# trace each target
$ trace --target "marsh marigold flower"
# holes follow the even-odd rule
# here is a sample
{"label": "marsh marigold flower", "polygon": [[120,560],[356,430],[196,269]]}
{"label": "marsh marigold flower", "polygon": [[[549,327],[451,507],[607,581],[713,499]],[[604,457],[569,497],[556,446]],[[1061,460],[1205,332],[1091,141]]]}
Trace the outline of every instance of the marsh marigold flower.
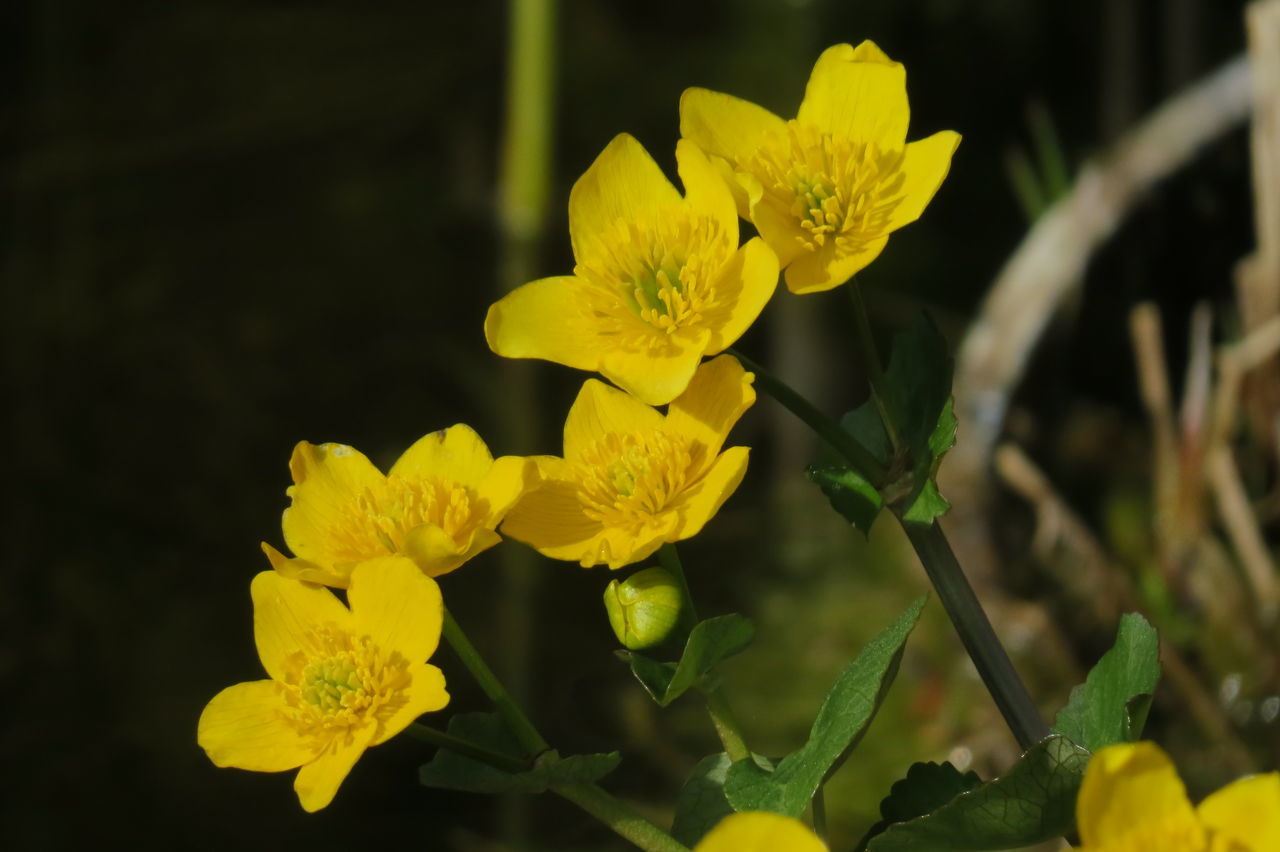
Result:
{"label": "marsh marigold flower", "polygon": [[754,811],[746,811],[728,815],[710,831],[694,848],[693,852],[827,852],[827,846],[804,824],[793,818],[773,813]]}
{"label": "marsh marigold flower", "polygon": [[547,278],[525,284],[491,306],[485,321],[486,340],[495,353],[510,358],[538,358],[601,374],[649,405],[666,404],[684,391],[704,355],[717,355],[736,341],[760,313],[776,288],[778,265],[772,251],[757,237],[739,248],[738,216],[732,194],[705,155],[687,140],[677,146],[678,171],[687,191],[683,198],[642,146],[624,133],[613,140],[572,188],[569,203],[569,228],[576,265],[573,275]]}
{"label": "marsh marigold flower", "polygon": [[284,512],[282,524],[285,541],[297,558],[290,559],[264,543],[263,547],[276,570],[299,579],[344,588],[354,565],[379,556],[402,555],[410,558],[431,577],[447,573],[501,540],[495,530],[509,509],[536,480],[536,465],[524,458],[507,456],[494,460],[481,438],[469,427],[461,424],[426,435],[411,446],[384,476],[362,453],[347,445],[298,443],[289,462],[294,484],[287,491],[293,502]]}
{"label": "marsh marigold flower", "polygon": [[946,130],[916,142],[906,143],[909,110],[903,65],[890,60],[875,44],[866,40],[856,48],[844,43],[825,50],[814,65],[796,118],[787,121],[761,107],[738,98],[700,88],[686,89],[680,101],[680,131],[708,153],[723,159],[732,175],[741,215],[751,221],[777,255],[791,292],[812,293],[841,285],[878,256],[892,231],[917,220],[945,177],[960,135]]}
{"label": "marsh marigold flower", "polygon": [[724,354],[700,366],[685,392],[671,403],[666,416],[624,392],[596,380],[587,380],[569,411],[564,430],[564,457],[536,457],[542,482],[516,505],[502,527],[504,534],[527,543],[551,558],[580,562],[585,567],[607,563],[613,570],[645,558],[664,544],[696,535],[738,486],[745,472],[749,451],[745,446],[720,450],[731,427],[754,401],[753,378],[733,357]]}
{"label": "marsh marigold flower", "polygon": [[304,810],[315,811],[326,806],[363,751],[394,736],[421,714],[443,708],[449,700],[441,670],[426,662],[436,649],[442,629],[443,605],[438,585],[404,557],[385,557],[360,564],[351,572],[347,608],[329,590],[267,571],[257,575],[251,584],[256,648],[269,679],[241,683],[222,690],[205,708],[198,723],[198,742],[217,766],[269,772],[299,769],[293,785]]}
{"label": "marsh marigold flower", "polygon": [[1098,751],[1089,764],[1077,801],[1077,829],[1082,842],[1081,852],[1273,852],[1280,849],[1280,774],[1274,773],[1243,778],[1210,795],[1197,807],[1193,807],[1171,761],[1159,747],[1149,742],[1111,746]]}

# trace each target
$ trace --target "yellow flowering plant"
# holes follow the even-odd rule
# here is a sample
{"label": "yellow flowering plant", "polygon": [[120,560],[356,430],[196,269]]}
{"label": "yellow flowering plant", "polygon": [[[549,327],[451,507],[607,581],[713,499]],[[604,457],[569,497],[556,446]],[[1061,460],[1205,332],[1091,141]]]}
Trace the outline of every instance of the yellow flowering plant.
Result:
{"label": "yellow flowering plant", "polygon": [[794,293],[813,293],[839,286],[874,260],[885,247],[890,233],[918,219],[946,176],[960,136],[944,130],[919,141],[906,143],[909,109],[903,65],[893,61],[871,41],[857,45],[839,44],[825,50],[814,66],[796,117],[788,121],[749,101],[701,88],[688,88],[680,100],[680,133],[724,164],[724,170],[736,192],[741,215],[753,223],[785,269],[786,285]]}
{"label": "yellow flowering plant", "polygon": [[[893,231],[919,217],[946,175],[960,137],[949,130],[908,144],[905,70],[871,42],[830,47],[817,59],[796,118],[787,121],[749,102],[702,89],[688,89],[680,101],[679,192],[635,138],[617,135],[574,185],[568,202],[574,274],[527,282],[490,307],[484,329],[489,347],[505,357],[544,359],[602,375],[585,381],[565,417],[561,456],[499,457],[465,424],[430,433],[413,444],[385,474],[350,445],[298,443],[282,534],[291,556],[262,544],[274,569],[251,580],[256,646],[268,678],[230,686],[210,700],[198,722],[197,740],[214,764],[265,772],[297,771],[294,787],[304,810],[325,808],[364,751],[403,731],[436,748],[418,776],[424,786],[485,793],[555,793],[648,852],[825,852],[825,784],[850,756],[879,711],[927,598],[919,597],[866,645],[832,683],[803,745],[775,760],[753,752],[731,706],[719,667],[755,640],[751,619],[733,612],[700,619],[675,544],[700,533],[741,485],[751,449],[725,444],[762,389],[813,429],[829,453],[807,471],[839,515],[864,534],[883,512],[900,524],[1021,752],[999,777],[986,780],[945,763],[918,762],[887,792],[878,822],[857,847],[868,852],[1018,848],[1077,833],[1088,852],[1260,852],[1280,849],[1280,774],[1239,779],[1193,808],[1169,759],[1154,744],[1138,742],[1160,678],[1159,638],[1141,615],[1123,616],[1115,641],[1049,726],[1014,669],[936,520],[949,507],[936,486],[938,466],[956,438],[947,343],[930,320],[895,338],[886,370],[855,292],[855,327],[872,399],[836,421],[732,346],[765,309],[784,266],[787,286],[799,294],[837,287],[877,257]],[[499,543],[505,536],[552,559],[618,571],[657,556],[662,567],[643,567],[601,589],[620,658],[661,708],[689,693],[701,696],[723,750],[704,757],[691,772],[667,830],[620,802],[596,784],[621,764],[620,753],[560,755],[499,681],[448,610],[436,581]],[[454,713],[443,731],[416,720],[449,704],[443,672],[429,661],[442,637],[491,703],[493,713]],[[738,215],[752,221],[760,236],[740,241]]]}
{"label": "yellow flowering plant", "polygon": [[734,343],[758,316],[775,290],[779,269],[772,251],[758,237],[739,247],[736,209],[731,193],[700,149],[688,141],[680,141],[675,154],[686,194],[683,198],[633,136],[617,135],[573,187],[569,203],[569,227],[576,264],[573,275],[541,279],[518,288],[491,307],[485,321],[485,336],[494,352],[511,358],[538,358],[599,373],[649,405],[665,405],[685,391],[703,355],[716,355]]}
{"label": "yellow flowering plant", "polygon": [[501,531],[552,558],[578,562],[585,567],[604,564],[615,570],[650,556],[663,544],[695,536],[739,485],[745,473],[749,451],[745,446],[721,450],[730,429],[755,400],[751,375],[732,357],[724,354],[700,366],[684,393],[674,399],[665,415],[624,392],[592,379],[585,382],[569,412],[564,429],[564,457],[537,457],[540,482],[509,514]]}

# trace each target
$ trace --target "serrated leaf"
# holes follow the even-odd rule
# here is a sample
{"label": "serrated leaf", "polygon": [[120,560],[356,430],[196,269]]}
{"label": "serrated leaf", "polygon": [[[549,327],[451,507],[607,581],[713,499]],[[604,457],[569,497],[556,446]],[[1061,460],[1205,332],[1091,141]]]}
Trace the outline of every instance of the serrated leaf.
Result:
{"label": "serrated leaf", "polygon": [[659,662],[635,652],[619,651],[617,656],[630,662],[633,673],[658,704],[665,706],[695,685],[719,662],[744,650],[755,637],[754,623],[740,614],[729,614],[705,620],[697,624],[690,633],[680,660],[677,664]]}
{"label": "serrated leaf", "polygon": [[887,465],[891,462],[892,451],[890,442],[884,428],[878,408],[873,400],[868,400],[857,408],[845,414],[840,421],[841,427],[853,437],[882,464]]}
{"label": "serrated leaf", "polygon": [[890,359],[885,371],[884,391],[889,409],[898,419],[898,432],[916,460],[929,454],[929,445],[942,420],[950,397],[954,362],[950,355],[947,342],[928,313],[921,315],[909,329],[895,336]]}
{"label": "serrated leaf", "polygon": [[889,825],[910,820],[927,814],[949,802],[957,796],[981,785],[982,779],[973,771],[961,773],[949,762],[941,763],[924,762],[912,764],[905,777],[894,783],[889,794],[880,804],[881,821],[872,826],[858,846],[858,852],[865,850],[870,840],[887,829]]}
{"label": "serrated leaf", "polygon": [[1089,672],[1085,682],[1072,690],[1067,704],[1056,717],[1053,730],[1094,751],[1112,744],[1137,740],[1141,735],[1152,695],[1160,675],[1158,633],[1139,613],[1128,613],[1121,618],[1115,643]]}
{"label": "serrated leaf", "polygon": [[838,678],[820,708],[805,746],[779,761],[773,772],[768,772],[752,761],[739,761],[729,769],[725,785],[726,797],[735,810],[766,810],[797,817],[805,810],[818,787],[843,762],[875,715],[896,673],[906,639],[914,628],[927,597],[922,595],[892,625],[871,640]]}
{"label": "serrated leaf", "polygon": [[1025,847],[1067,834],[1074,830],[1075,799],[1091,754],[1064,737],[1053,735],[1033,746],[1001,777],[960,795],[926,815],[892,825],[868,843],[866,852],[915,852],[925,849],[935,852],[978,852]]}
{"label": "serrated leaf", "polygon": [[902,517],[905,522],[927,525],[950,509],[950,505],[940,493],[934,480],[929,478],[917,493]]}
{"label": "serrated leaf", "polygon": [[685,782],[679,794],[676,813],[672,829],[672,836],[685,846],[693,847],[717,822],[734,812],[724,795],[725,777],[732,762],[726,753],[719,753],[702,759],[694,768]]}
{"label": "serrated leaf", "polygon": [[[595,782],[620,765],[620,753],[561,756],[552,751],[539,756],[531,768],[521,772],[508,772],[441,747],[430,762],[419,768],[419,780],[424,786],[482,793],[540,793],[553,784]],[[447,728],[450,734],[487,749],[516,758],[522,758],[519,744],[501,719],[493,713],[461,713],[452,717]]]}
{"label": "serrated leaf", "polygon": [[865,534],[869,532],[874,521],[883,507],[883,500],[874,487],[850,468],[815,464],[808,469],[808,477],[820,487],[834,509],[855,527]]}

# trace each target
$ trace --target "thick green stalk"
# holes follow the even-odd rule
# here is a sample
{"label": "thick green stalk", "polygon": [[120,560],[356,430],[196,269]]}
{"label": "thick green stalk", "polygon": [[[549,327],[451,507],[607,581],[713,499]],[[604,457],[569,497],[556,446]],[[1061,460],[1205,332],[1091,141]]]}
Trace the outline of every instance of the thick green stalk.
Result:
{"label": "thick green stalk", "polygon": [[406,734],[422,742],[442,748],[509,772],[520,772],[528,769],[530,764],[526,761],[493,751],[437,729],[414,722],[405,729]]}
{"label": "thick green stalk", "polygon": [[550,789],[598,819],[619,835],[647,852],[689,852],[688,848],[680,843],[649,821],[628,808],[595,784],[574,784],[570,785],[554,785]]}
{"label": "thick green stalk", "polygon": [[515,702],[461,629],[450,612],[446,608],[443,632],[445,639],[464,664],[516,737],[521,746],[530,757],[535,756],[547,750],[549,746]]}
{"label": "thick green stalk", "polygon": [[[904,522],[904,528],[968,653],[1020,746],[1028,748],[1048,734],[1048,730],[998,638],[941,530],[936,523],[925,526]],[[824,438],[833,431],[844,431],[779,379],[771,376],[768,382],[756,381],[771,395]],[[860,466],[860,459],[846,454],[844,458],[866,478],[875,483]],[[769,374],[746,360],[740,358],[758,377]],[[827,440],[836,450],[842,449],[835,441]],[[780,384],[786,392],[776,392]]]}
{"label": "thick green stalk", "polygon": [[782,380],[736,349],[727,351],[739,360],[745,368],[755,374],[756,384],[800,419],[837,452],[866,480],[877,486],[883,485],[887,473],[883,465],[852,436],[825,415]]}

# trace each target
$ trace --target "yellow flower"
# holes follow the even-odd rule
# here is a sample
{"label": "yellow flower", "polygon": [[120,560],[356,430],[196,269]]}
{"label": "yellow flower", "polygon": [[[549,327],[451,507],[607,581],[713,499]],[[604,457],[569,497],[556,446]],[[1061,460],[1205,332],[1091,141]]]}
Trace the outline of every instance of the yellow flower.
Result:
{"label": "yellow flower", "polygon": [[586,381],[572,406],[564,427],[564,457],[536,457],[543,482],[516,505],[503,525],[503,533],[531,545],[548,557],[579,562],[585,567],[607,563],[613,570],[648,557],[664,543],[688,538],[698,533],[740,483],[747,465],[748,447],[721,448],[731,427],[754,401],[753,374],[745,373],[737,360],[725,354],[700,366],[685,392],[671,403],[665,416],[629,395],[596,380]]}
{"label": "yellow flower", "polygon": [[516,289],[491,307],[485,321],[486,340],[495,353],[509,358],[538,358],[601,374],[648,404],[665,405],[685,390],[703,355],[715,355],[732,345],[756,319],[776,288],[778,268],[775,256],[758,237],[739,249],[737,213],[733,196],[705,155],[687,140],[676,146],[678,169],[687,193],[684,199],[634,137],[622,133],[612,141],[570,191],[569,227],[576,264],[573,275],[540,279]]}
{"label": "yellow flower", "polygon": [[1198,807],[1193,807],[1171,761],[1159,747],[1149,742],[1111,746],[1096,752],[1087,769],[1077,802],[1077,825],[1084,852],[1273,852],[1280,849],[1280,772],[1240,779],[1206,798]]}
{"label": "yellow flower", "polygon": [[903,65],[890,60],[875,44],[866,40],[856,48],[844,43],[825,50],[814,66],[796,118],[786,121],[760,106],[731,96],[699,88],[686,89],[680,103],[680,131],[708,153],[723,159],[736,179],[739,209],[776,253],[791,292],[815,293],[841,285],[878,256],[892,231],[917,220],[945,177],[960,136],[949,130],[906,144],[909,111]]}
{"label": "yellow flower", "polygon": [[198,723],[198,742],[217,766],[271,772],[300,768],[293,786],[305,811],[325,808],[363,751],[394,736],[421,714],[443,708],[449,700],[441,670],[425,662],[436,649],[442,629],[443,605],[438,585],[404,557],[384,557],[360,564],[351,574],[347,608],[330,591],[268,571],[257,575],[251,585],[256,643],[260,659],[270,678],[237,684],[221,691],[205,708]]}
{"label": "yellow flower", "polygon": [[495,530],[509,509],[536,480],[536,466],[529,459],[507,456],[494,460],[480,437],[469,427],[461,424],[423,436],[401,456],[385,476],[361,453],[347,445],[298,443],[289,462],[294,484],[287,491],[293,502],[283,515],[284,539],[297,558],[289,559],[264,542],[263,548],[276,570],[297,579],[343,588],[356,564],[375,557],[397,554],[410,557],[431,577],[447,573],[501,540]]}
{"label": "yellow flower", "polygon": [[772,813],[756,811],[745,811],[727,816],[698,843],[692,852],[827,852],[827,848],[809,828],[794,818]]}

